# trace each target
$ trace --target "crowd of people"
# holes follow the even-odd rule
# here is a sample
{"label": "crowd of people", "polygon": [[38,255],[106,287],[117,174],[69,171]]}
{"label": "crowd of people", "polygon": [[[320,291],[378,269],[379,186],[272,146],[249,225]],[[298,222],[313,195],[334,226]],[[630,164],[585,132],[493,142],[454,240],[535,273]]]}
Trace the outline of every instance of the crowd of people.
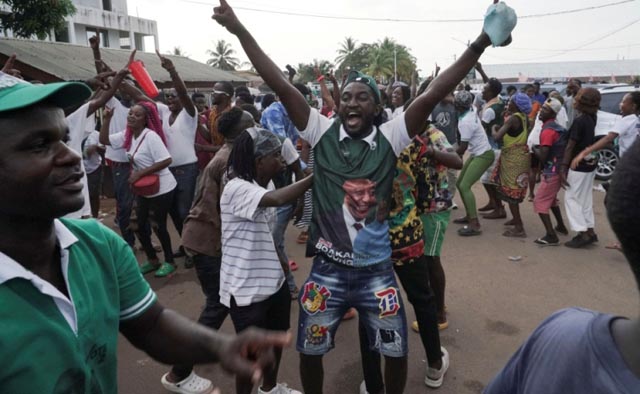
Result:
{"label": "crowd of people", "polygon": [[[528,198],[547,231],[533,242],[543,246],[560,244],[559,234],[568,235],[557,194],[565,187],[564,209],[569,228],[578,233],[564,245],[579,249],[595,243],[592,191],[596,167],[594,152],[618,137],[622,161],[607,196],[608,217],[637,278],[640,274],[637,233],[631,229],[637,218],[639,144],[634,143],[640,130],[640,92],[626,94],[620,106],[623,117],[605,138],[596,142],[594,132],[601,94],[571,79],[565,97],[556,91],[542,94],[539,83],[526,86],[521,92],[507,86],[508,97],[502,97],[503,83],[487,76],[478,60],[487,47],[509,45],[516,14],[502,2],[491,6],[482,32],[447,70],[437,71],[414,92],[403,83],[384,85],[359,71],[350,71],[340,83],[333,75],[319,75],[322,106],[306,86],[294,83],[295,70],[288,66],[286,75],[264,52],[225,0],[221,0],[212,18],[238,38],[248,58],[274,94],[264,95],[260,112],[247,88],[216,82],[210,100],[202,92],[190,94],[172,60],[158,53],[158,60],[174,84],[160,99],[149,97],[127,76],[130,63],[115,71],[101,59],[99,37],[90,40],[97,76],[88,82],[38,85],[21,81],[12,56],[0,73],[0,121],[5,138],[0,173],[5,188],[0,219],[0,296],[10,307],[0,312],[3,321],[13,322],[0,344],[1,356],[23,355],[0,373],[3,391],[115,393],[117,332],[171,369],[159,379],[168,392],[202,394],[213,391],[213,382],[194,373],[194,364],[219,361],[236,376],[236,393],[274,394],[302,393],[277,380],[283,346],[289,341],[291,301],[298,300],[297,347],[303,393],[323,393],[323,356],[336,346],[335,336],[342,320],[357,315],[364,380],[360,393],[403,393],[407,382],[408,328],[418,332],[427,360],[424,382],[430,389],[442,386],[451,361],[438,332],[448,328],[442,248],[448,223],[461,224],[458,236],[482,235],[479,211],[483,220],[507,219],[506,203],[512,216],[502,236],[527,238],[520,208]],[[568,309],[548,318],[486,389],[486,393],[537,392],[632,392],[640,387],[640,359],[635,344],[640,337],[639,322],[585,310]],[[194,267],[206,301],[197,325],[162,307],[143,275],[171,276],[181,256],[187,268]],[[77,220],[99,214],[102,156],[112,172],[120,237],[93,220]],[[309,276],[299,287],[291,273],[298,265],[288,258],[284,234],[292,220],[303,230],[297,239],[306,244],[306,255],[313,258]],[[485,82],[477,96],[458,84],[474,66]],[[490,202],[478,209],[472,186],[481,180]],[[238,336],[229,337],[216,332],[229,315]],[[397,278],[417,318],[409,325]],[[451,220],[456,192],[460,194],[464,215]],[[135,239],[141,244],[145,262],[136,264]],[[177,229],[179,248],[168,232],[168,217]],[[34,365],[33,358],[45,355],[45,368]],[[606,360],[609,369],[593,373]],[[546,379],[552,370],[560,379]],[[152,231],[161,244],[153,245]]]}

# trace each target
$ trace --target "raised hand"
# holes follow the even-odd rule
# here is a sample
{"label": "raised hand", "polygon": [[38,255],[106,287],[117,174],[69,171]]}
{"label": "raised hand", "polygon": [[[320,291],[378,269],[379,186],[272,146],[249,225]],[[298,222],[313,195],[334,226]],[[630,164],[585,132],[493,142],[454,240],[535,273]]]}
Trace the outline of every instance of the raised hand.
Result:
{"label": "raised hand", "polygon": [[8,59],[1,71],[14,77],[22,79],[21,72],[17,69],[15,67],[16,54],[12,54]]}
{"label": "raised hand", "polygon": [[116,75],[116,72],[112,71],[105,71],[98,74],[92,78],[94,82],[100,89],[107,90],[110,88],[109,81],[108,79]]}
{"label": "raised hand", "polygon": [[100,43],[100,37],[99,33],[94,36],[90,37],[89,40],[90,47],[94,50],[95,50],[99,49]]}
{"label": "raised hand", "polygon": [[239,33],[243,29],[243,25],[241,23],[238,19],[233,10],[225,0],[220,0],[220,6],[214,8],[214,13],[212,17],[217,22],[224,27],[231,33],[235,35]]}
{"label": "raised hand", "polygon": [[103,121],[106,121],[111,119],[113,115],[114,111],[114,108],[106,106],[105,105],[103,112]]}
{"label": "raised hand", "polygon": [[135,56],[137,51],[137,49],[134,49],[131,53],[126,67],[128,68],[135,60]]}
{"label": "raised hand", "polygon": [[170,72],[176,69],[175,68],[175,67],[170,59],[164,56],[156,49],[156,53],[158,56],[161,62],[161,66],[166,70]]}
{"label": "raised hand", "polygon": [[250,378],[254,382],[258,382],[261,378],[264,370],[271,368],[275,364],[274,347],[281,348],[288,345],[291,340],[291,333],[273,332],[252,328],[241,332],[235,337],[230,338],[224,349],[220,353],[220,362],[222,367],[229,372],[245,378]]}

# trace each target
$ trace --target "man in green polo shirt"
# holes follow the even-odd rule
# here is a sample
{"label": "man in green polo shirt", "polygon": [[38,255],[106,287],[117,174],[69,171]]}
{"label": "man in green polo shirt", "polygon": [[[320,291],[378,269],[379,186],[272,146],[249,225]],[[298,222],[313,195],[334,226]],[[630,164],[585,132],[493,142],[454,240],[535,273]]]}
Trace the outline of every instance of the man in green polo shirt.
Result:
{"label": "man in green polo shirt", "polygon": [[78,83],[59,83],[35,86],[0,71],[0,182],[2,189],[0,196],[0,336],[0,391],[4,393],[81,394],[117,394],[116,360],[118,332],[122,333],[131,343],[162,363],[202,363],[219,362],[230,372],[259,379],[262,369],[273,364],[272,346],[283,346],[288,340],[288,334],[254,331],[235,337],[226,336],[194,323],[161,306],[154,293],[139,272],[136,260],[126,242],[110,230],[93,220],[56,219],[83,206],[81,157],[65,145],[68,131],[63,109],[77,105],[89,97],[90,92],[86,85]]}
{"label": "man in green polo shirt", "polygon": [[[385,356],[386,394],[398,394],[404,392],[407,370],[407,333],[404,309],[392,267],[387,217],[397,157],[420,131],[435,105],[462,80],[494,38],[483,32],[458,59],[455,63],[433,80],[425,93],[417,97],[403,114],[384,124],[381,118],[382,109],[379,89],[374,79],[357,72],[350,73],[340,95],[338,119],[327,119],[309,106],[305,99],[260,47],[225,0],[220,0],[220,6],[214,8],[213,18],[238,38],[245,52],[260,75],[279,97],[291,120],[305,140],[313,147],[315,156],[312,225],[307,251],[315,256],[311,272],[300,293],[300,314],[298,328],[297,349],[301,353],[300,366],[302,384],[306,394],[323,393],[323,357],[334,345],[335,334],[344,313],[351,307],[356,308],[367,332],[371,349]],[[501,8],[511,13],[511,23],[498,23],[493,30],[500,33],[494,44],[505,44],[515,24],[515,13],[502,3]],[[487,13],[497,22],[504,22],[503,13]]]}

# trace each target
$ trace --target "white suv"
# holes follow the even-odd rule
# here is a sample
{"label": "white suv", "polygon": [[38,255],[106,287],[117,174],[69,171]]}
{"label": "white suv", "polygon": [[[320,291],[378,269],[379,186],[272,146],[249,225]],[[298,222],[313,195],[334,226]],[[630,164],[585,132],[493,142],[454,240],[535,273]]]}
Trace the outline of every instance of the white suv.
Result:
{"label": "white suv", "polygon": [[[640,90],[640,86],[627,85],[629,86],[620,86],[600,88],[601,98],[600,109],[597,114],[597,122],[595,130],[595,134],[596,138],[600,138],[608,134],[613,128],[615,122],[621,118],[619,105],[625,94],[635,91]],[[619,158],[618,153],[617,140],[615,143],[598,151],[598,167],[596,170],[596,177],[600,180],[609,180],[613,174]]]}

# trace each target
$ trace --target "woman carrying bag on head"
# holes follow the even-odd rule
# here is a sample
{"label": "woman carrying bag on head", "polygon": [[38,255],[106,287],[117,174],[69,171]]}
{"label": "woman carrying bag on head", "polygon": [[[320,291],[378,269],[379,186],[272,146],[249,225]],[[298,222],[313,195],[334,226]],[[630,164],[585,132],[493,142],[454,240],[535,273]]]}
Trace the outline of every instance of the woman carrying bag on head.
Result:
{"label": "woman carrying bag on head", "polygon": [[[164,277],[174,272],[176,268],[174,263],[170,236],[167,230],[166,221],[177,183],[168,168],[172,161],[171,156],[166,147],[166,142],[156,107],[152,102],[139,102],[130,109],[127,119],[127,126],[125,131],[109,135],[109,126],[113,111],[107,107],[104,112],[104,118],[100,133],[100,142],[105,145],[110,145],[115,148],[124,148],[132,165],[132,171],[129,182],[136,197],[136,212],[138,223],[137,234],[148,260],[139,268],[143,274],[155,271],[155,277]],[[150,221],[153,229],[161,243],[165,262],[160,261],[151,243],[151,235],[146,221]]]}

